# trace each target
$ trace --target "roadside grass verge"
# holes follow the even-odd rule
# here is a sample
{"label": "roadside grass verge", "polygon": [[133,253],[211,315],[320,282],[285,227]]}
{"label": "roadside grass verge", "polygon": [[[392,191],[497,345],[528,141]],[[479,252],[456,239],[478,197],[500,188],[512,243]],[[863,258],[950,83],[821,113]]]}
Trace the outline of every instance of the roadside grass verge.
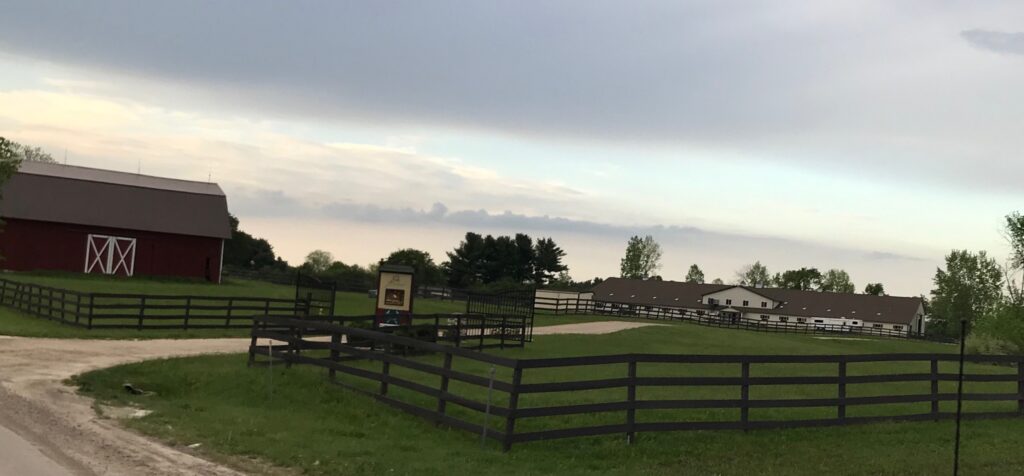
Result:
{"label": "roadside grass verge", "polygon": [[[108,404],[141,406],[154,413],[125,424],[176,445],[202,444],[201,449],[214,457],[258,457],[275,465],[296,468],[308,474],[475,474],[754,474],[809,475],[944,474],[952,468],[952,422],[896,423],[817,429],[657,433],[641,433],[636,444],[626,445],[622,436],[607,436],[520,444],[504,455],[493,442],[481,447],[479,436],[437,426],[327,382],[325,370],[306,366],[245,369],[245,355],[221,355],[151,361],[92,372],[73,379],[82,392]],[[504,350],[497,354],[523,358],[635,352],[710,354],[814,354],[916,352],[953,352],[953,346],[897,340],[822,340],[806,336],[757,333],[682,324],[664,327],[651,327],[598,336],[540,336],[525,349]],[[961,466],[965,474],[1021,474],[1024,470],[1024,454],[1019,448],[1024,419],[965,422]],[[597,365],[589,369],[553,370],[531,377],[536,381],[598,378],[623,375],[624,369]],[[576,392],[545,395],[523,406],[622,398],[605,392]],[[688,369],[656,368],[658,374],[718,375],[736,370],[692,366]],[[777,391],[792,399],[818,394],[818,389],[772,389],[753,398],[769,398]],[[860,368],[861,373],[896,373],[908,371],[898,364]],[[867,388],[865,393],[918,393],[918,388]],[[127,381],[151,393],[141,396],[125,394],[120,386]],[[793,374],[798,367],[763,368],[760,375]],[[481,372],[485,370],[471,361],[456,362],[458,371]],[[582,415],[570,422],[601,424],[605,416]],[[481,395],[468,387],[452,391],[479,399]],[[1016,369],[977,368],[970,372],[1004,372]],[[532,429],[542,429],[551,424],[537,420]],[[467,413],[458,416],[479,420],[481,415]],[[607,417],[620,422],[621,414],[609,413]],[[504,393],[494,397],[502,405]],[[653,393],[639,398],[661,398]]]}

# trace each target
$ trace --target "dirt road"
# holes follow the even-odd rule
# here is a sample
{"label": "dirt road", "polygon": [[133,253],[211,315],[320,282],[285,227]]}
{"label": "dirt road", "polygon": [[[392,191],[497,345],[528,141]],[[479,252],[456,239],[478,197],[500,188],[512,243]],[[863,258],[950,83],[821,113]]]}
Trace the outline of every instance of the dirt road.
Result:
{"label": "dirt road", "polygon": [[[126,363],[159,358],[215,353],[247,352],[249,339],[141,340],[40,339],[0,336],[0,475],[14,474],[23,475],[238,475],[236,471],[189,454],[187,449],[172,448],[122,428],[117,421],[98,416],[92,406],[92,401],[79,395],[62,381],[76,374]],[[640,322],[605,321],[534,328],[535,335],[572,334],[603,334],[655,324]]]}
{"label": "dirt road", "polygon": [[195,475],[238,475],[235,471],[159,443],[121,428],[116,421],[99,417],[93,409],[91,400],[78,395],[61,381],[78,373],[120,364],[162,357],[247,351],[248,339],[236,339],[117,341],[113,340],[41,339],[0,337],[0,448],[0,474]]}

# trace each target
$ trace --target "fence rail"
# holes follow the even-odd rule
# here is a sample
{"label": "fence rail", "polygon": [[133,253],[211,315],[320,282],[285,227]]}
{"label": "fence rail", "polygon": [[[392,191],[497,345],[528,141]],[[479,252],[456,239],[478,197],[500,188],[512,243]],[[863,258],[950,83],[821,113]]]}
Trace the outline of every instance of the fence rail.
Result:
{"label": "fence rail", "polygon": [[[415,339],[327,323],[266,316],[254,318],[249,364],[256,364],[258,355],[291,365],[302,364],[327,368],[333,382],[363,392],[389,405],[434,422],[477,433],[500,442],[507,451],[513,443],[620,433],[631,443],[637,433],[690,430],[744,430],[832,426],[885,421],[936,421],[953,418],[955,414],[940,404],[957,400],[957,393],[942,386],[958,380],[960,373],[941,372],[940,364],[958,361],[958,354],[796,355],[686,355],[628,354],[536,359],[511,359]],[[971,364],[962,379],[978,387],[962,395],[962,400],[978,404],[965,410],[964,418],[1024,417],[1024,356],[968,355],[965,360]],[[678,375],[683,368],[718,369],[716,375]],[[688,419],[684,411],[716,412],[713,420]],[[887,413],[851,415],[856,408],[888,408]],[[895,383],[909,390],[899,393],[877,393]],[[730,394],[727,398],[711,398],[701,394],[709,389]],[[484,387],[502,393],[498,400],[485,398]],[[797,410],[814,410],[820,413],[813,418],[790,413]],[[387,351],[396,347],[412,352],[415,358]],[[331,337],[329,342],[308,339],[310,333]],[[458,394],[449,389],[454,381],[464,385]],[[583,394],[600,396],[600,401],[587,402]],[[490,416],[497,417],[498,427],[486,424]],[[595,418],[605,418],[598,424],[580,425]],[[402,396],[388,389],[392,386],[404,389]],[[269,339],[270,345],[257,345],[260,338]],[[502,378],[495,378],[494,368],[502,369]],[[579,379],[591,373],[603,378]],[[769,412],[769,418],[757,418],[759,412]],[[263,326],[276,327],[278,331],[262,331]],[[523,423],[541,422],[525,429]],[[456,416],[449,403],[460,409]]]}
{"label": "fence rail", "polygon": [[829,334],[854,334],[871,336],[918,339],[948,342],[956,341],[917,332],[861,326],[848,326],[813,322],[810,317],[806,323],[792,322],[757,321],[741,318],[728,318],[719,315],[717,311],[710,311],[703,313],[683,308],[614,303],[581,298],[564,298],[536,297],[536,312],[559,315],[588,314],[607,315],[658,320],[676,320],[692,322],[703,326],[750,330],[764,332],[824,335]]}
{"label": "fence rail", "polygon": [[38,317],[88,329],[100,328],[107,329],[247,329],[251,327],[253,314],[279,314],[306,315],[309,303],[289,299],[231,296],[150,295],[115,293],[89,293],[0,279],[0,304]]}

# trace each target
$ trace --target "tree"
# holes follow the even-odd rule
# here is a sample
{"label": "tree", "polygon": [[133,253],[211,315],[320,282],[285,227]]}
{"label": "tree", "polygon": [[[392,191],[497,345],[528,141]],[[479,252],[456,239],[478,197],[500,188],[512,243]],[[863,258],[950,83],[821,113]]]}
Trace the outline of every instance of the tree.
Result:
{"label": "tree", "polygon": [[959,332],[959,320],[964,319],[972,323],[991,313],[999,306],[1002,300],[1003,273],[994,259],[989,258],[984,250],[975,254],[965,250],[953,250],[946,258],[946,269],[937,269],[934,279],[935,288],[931,292],[931,316],[928,327],[929,332],[955,337]]}
{"label": "tree", "polygon": [[306,258],[303,266],[309,271],[316,274],[320,274],[326,272],[334,262],[334,259],[332,254],[326,251],[317,249],[309,253]]}
{"label": "tree", "polygon": [[406,248],[397,250],[388,255],[385,259],[381,260],[380,264],[392,264],[409,266],[414,269],[416,284],[430,286],[441,284],[442,280],[442,275],[440,267],[435,263],[429,253],[411,248]]}
{"label": "tree", "polygon": [[755,263],[746,266],[737,271],[736,276],[738,280],[738,284],[755,287],[766,287],[770,285],[772,281],[771,276],[766,267],[759,262],[761,261],[755,261]]}
{"label": "tree", "polygon": [[56,162],[50,154],[44,151],[39,147],[25,145],[0,137],[0,140],[9,151],[4,153],[13,154],[13,158],[19,162],[23,161],[53,163]]}
{"label": "tree", "polygon": [[820,284],[818,290],[824,292],[851,293],[855,292],[855,286],[851,280],[849,275],[846,271],[839,269],[830,269],[822,275]]}
{"label": "tree", "polygon": [[822,275],[820,271],[816,268],[807,268],[803,267],[797,270],[789,270],[780,274],[776,274],[773,280],[775,286],[786,289],[805,290],[812,290],[820,286]]}
{"label": "tree", "polygon": [[534,257],[534,282],[539,286],[544,285],[556,275],[560,273],[568,271],[568,267],[562,264],[562,259],[566,253],[556,244],[552,238],[539,238],[535,246],[533,255]]}
{"label": "tree", "polygon": [[535,270],[536,252],[532,238],[525,234],[517,233],[513,240],[516,253],[512,278],[519,283],[524,283],[532,280],[536,280]]}
{"label": "tree", "polygon": [[256,270],[271,266],[279,267],[279,261],[274,252],[272,247],[267,240],[253,236],[239,229],[239,221],[234,215],[229,215],[231,230],[231,239],[224,242],[224,265]]}
{"label": "tree", "polygon": [[697,264],[692,264],[690,267],[684,282],[700,284],[704,284],[705,277],[703,272]]}
{"label": "tree", "polygon": [[39,147],[35,147],[20,145],[19,153],[21,156],[22,160],[30,162],[57,163],[50,154],[44,151]]}
{"label": "tree", "polygon": [[449,285],[457,287],[467,287],[482,282],[482,265],[484,254],[484,238],[477,233],[467,232],[463,241],[452,251],[447,253],[448,260],[441,265],[448,277]]}
{"label": "tree", "polygon": [[864,294],[867,294],[879,296],[884,296],[885,294],[884,287],[882,283],[870,283],[866,285],[864,290]]}
{"label": "tree", "polygon": [[[1014,212],[1006,216],[1005,233],[1006,238],[1011,248],[1010,262],[1006,270],[1006,284],[1010,302],[1016,307],[1024,307],[1024,276],[1019,276],[1024,269],[1024,216],[1018,212]],[[1024,315],[1024,313],[1016,313],[1007,311],[1002,315]]]}
{"label": "tree", "polygon": [[724,281],[720,278],[715,278],[712,282],[712,284],[720,285],[724,284]]}
{"label": "tree", "polygon": [[[0,186],[7,182],[19,169],[22,159],[17,155],[15,147],[17,144],[10,141],[0,136]],[[0,221],[0,228],[4,223]],[[3,256],[0,256],[0,260],[2,260]]]}
{"label": "tree", "polygon": [[642,238],[635,236],[631,237],[628,242],[625,255],[620,262],[620,274],[622,278],[639,279],[646,279],[651,277],[652,273],[661,267],[660,261],[662,254],[660,245],[655,241],[650,234]]}

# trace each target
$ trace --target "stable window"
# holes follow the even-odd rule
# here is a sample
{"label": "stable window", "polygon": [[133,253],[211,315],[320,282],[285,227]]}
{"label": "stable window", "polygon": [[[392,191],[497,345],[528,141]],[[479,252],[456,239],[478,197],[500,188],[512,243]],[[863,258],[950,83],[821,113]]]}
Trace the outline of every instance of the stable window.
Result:
{"label": "stable window", "polygon": [[893,325],[893,329],[896,330],[902,330],[903,328],[903,326],[901,325]]}
{"label": "stable window", "polygon": [[881,324],[873,324],[872,327],[875,328],[883,328],[883,325]]}
{"label": "stable window", "polygon": [[767,308],[768,304],[767,302],[763,301],[761,303],[761,307],[763,308]]}
{"label": "stable window", "polygon": [[815,319],[814,322],[817,323],[822,323],[825,322],[821,319]]}
{"label": "stable window", "polygon": [[767,321],[771,318],[767,315],[760,315],[760,319],[763,321]]}
{"label": "stable window", "polygon": [[730,299],[726,299],[726,305],[730,305],[732,304],[732,300]]}
{"label": "stable window", "polygon": [[785,316],[779,316],[778,319],[781,322],[788,322],[789,320],[789,318]]}
{"label": "stable window", "polygon": [[805,323],[807,322],[806,318],[797,318],[797,322],[800,323]]}
{"label": "stable window", "polygon": [[743,306],[746,307],[750,306],[749,305],[749,301],[745,300],[743,302]]}

